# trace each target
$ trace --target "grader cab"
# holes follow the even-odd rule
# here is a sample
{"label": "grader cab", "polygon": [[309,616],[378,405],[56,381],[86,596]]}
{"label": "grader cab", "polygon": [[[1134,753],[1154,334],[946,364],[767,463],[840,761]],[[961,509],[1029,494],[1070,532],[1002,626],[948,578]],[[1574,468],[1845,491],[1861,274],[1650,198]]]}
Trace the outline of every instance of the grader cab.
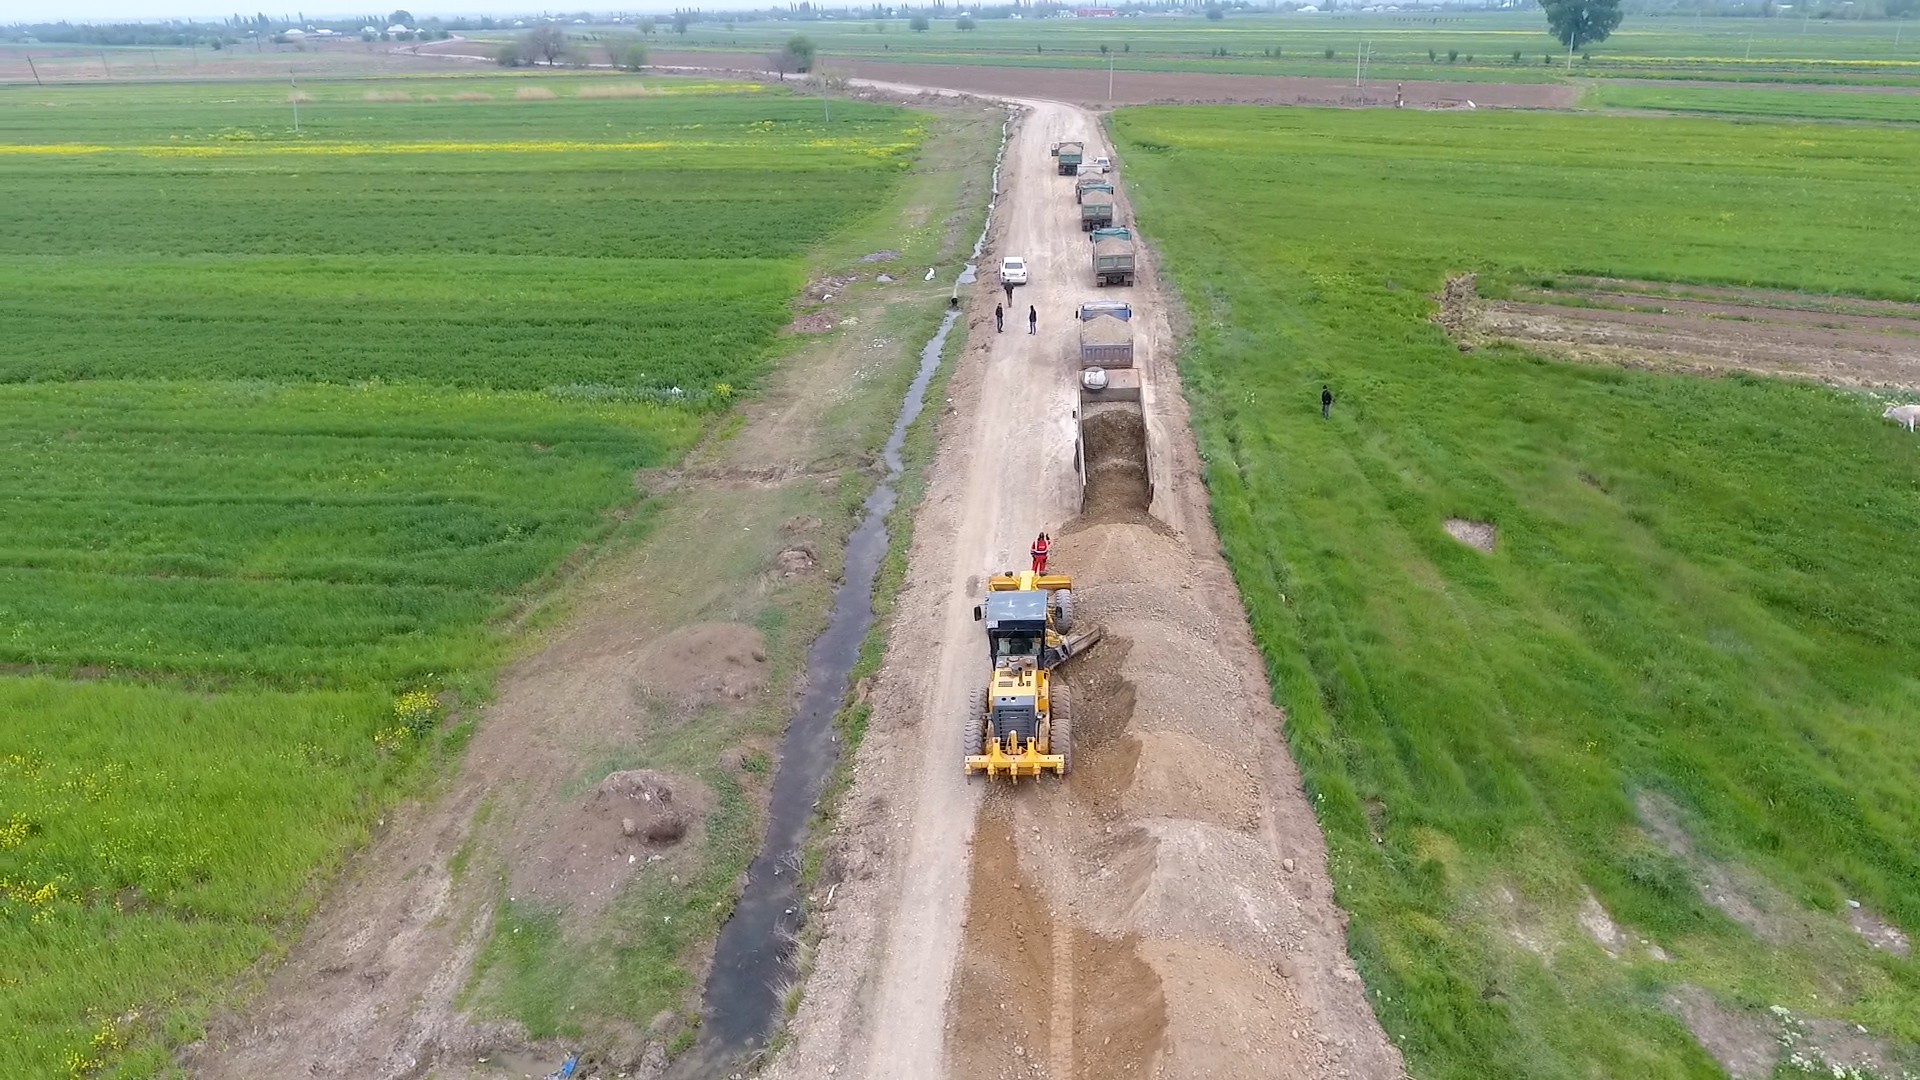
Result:
{"label": "grader cab", "polygon": [[984,603],[974,609],[975,620],[984,623],[993,668],[986,687],[974,690],[963,725],[964,772],[1018,778],[1050,772],[1065,776],[1071,765],[1071,705],[1069,687],[1051,677],[1055,668],[1091,646],[1100,636],[1099,630],[1073,635],[1073,583],[1068,575],[1010,571],[989,578]]}

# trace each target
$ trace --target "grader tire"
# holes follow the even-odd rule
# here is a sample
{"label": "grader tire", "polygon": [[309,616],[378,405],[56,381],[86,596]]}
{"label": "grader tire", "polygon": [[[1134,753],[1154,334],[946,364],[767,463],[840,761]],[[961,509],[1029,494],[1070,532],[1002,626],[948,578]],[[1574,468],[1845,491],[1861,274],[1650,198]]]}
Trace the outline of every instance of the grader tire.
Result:
{"label": "grader tire", "polygon": [[1072,772],[1073,752],[1071,733],[1071,696],[1069,688],[1062,683],[1050,686],[1049,752],[1064,757],[1062,777]]}
{"label": "grader tire", "polygon": [[974,756],[984,752],[985,700],[986,691],[980,687],[970,692],[967,710],[967,714],[962,733],[963,758]]}
{"label": "grader tire", "polygon": [[1074,598],[1071,590],[1062,589],[1054,593],[1056,630],[1063,636],[1071,632],[1074,616]]}

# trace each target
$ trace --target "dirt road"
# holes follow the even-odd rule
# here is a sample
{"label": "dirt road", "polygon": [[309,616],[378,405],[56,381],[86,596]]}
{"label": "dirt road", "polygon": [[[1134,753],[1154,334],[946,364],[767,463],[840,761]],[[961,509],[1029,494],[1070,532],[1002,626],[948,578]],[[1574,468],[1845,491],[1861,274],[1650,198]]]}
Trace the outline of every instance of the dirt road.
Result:
{"label": "dirt road", "polygon": [[[791,1044],[773,1076],[935,1080],[942,1077],[1397,1077],[1401,1060],[1377,1024],[1345,950],[1345,918],[1332,903],[1323,841],[1282,740],[1259,658],[1215,539],[1177,372],[1167,301],[1149,267],[1136,288],[1095,292],[1068,182],[1055,174],[1048,146],[1069,137],[1108,152],[1092,116],[1062,102],[1026,101],[1009,151],[988,265],[1007,253],[1026,256],[1033,283],[1017,291],[1005,334],[994,332],[995,282],[985,279],[970,301],[971,342],[955,373],[928,496],[919,514],[906,584],[833,860],[840,877]],[[1054,565],[1075,575],[1084,610],[1107,626],[1110,640],[1067,670],[1076,701],[1076,768],[1068,781],[989,788],[959,775],[956,728],[988,661],[970,610],[987,572],[1023,563],[1027,542],[1041,528],[1060,535]],[[1086,514],[1074,458],[1076,304],[1100,294],[1133,300],[1144,412],[1089,418]],[[1027,305],[1039,310],[1039,333],[1026,334]]]}
{"label": "dirt road", "polygon": [[[1148,104],[1211,103],[1391,107],[1399,97],[1410,108],[1506,107],[1568,109],[1576,106],[1582,88],[1568,84],[1484,83],[1374,80],[1355,88],[1351,79],[1116,70],[1109,94],[1109,73],[1104,69],[1001,67],[983,65],[891,63],[862,58],[833,57],[832,66],[857,79],[997,97],[1014,94],[1093,107]],[[649,56],[652,67],[759,72],[765,68],[765,57],[738,53],[656,51]]]}

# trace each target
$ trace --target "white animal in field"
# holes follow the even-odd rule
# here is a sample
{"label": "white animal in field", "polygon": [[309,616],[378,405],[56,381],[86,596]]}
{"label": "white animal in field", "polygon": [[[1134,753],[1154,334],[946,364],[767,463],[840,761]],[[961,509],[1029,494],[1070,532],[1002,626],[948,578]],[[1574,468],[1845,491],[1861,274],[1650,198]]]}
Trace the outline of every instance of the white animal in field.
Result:
{"label": "white animal in field", "polygon": [[1909,432],[1915,431],[1916,425],[1920,425],[1920,404],[1889,405],[1883,413],[1883,417],[1904,425]]}

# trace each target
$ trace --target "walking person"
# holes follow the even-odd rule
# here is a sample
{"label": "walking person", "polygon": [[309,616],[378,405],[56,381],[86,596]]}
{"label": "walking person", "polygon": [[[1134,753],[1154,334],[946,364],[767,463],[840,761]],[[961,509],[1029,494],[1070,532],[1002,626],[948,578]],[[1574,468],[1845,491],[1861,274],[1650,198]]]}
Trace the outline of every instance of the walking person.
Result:
{"label": "walking person", "polygon": [[1030,304],[1029,313],[1029,331],[1030,335],[1037,334],[1037,308]]}
{"label": "walking person", "polygon": [[1334,399],[1329,387],[1323,384],[1321,399],[1321,403],[1323,419],[1330,419],[1331,411]]}
{"label": "walking person", "polygon": [[1033,572],[1037,574],[1045,574],[1047,570],[1048,558],[1050,550],[1050,540],[1046,533],[1041,532],[1031,547],[1030,552]]}
{"label": "walking person", "polygon": [[995,311],[996,333],[1004,333],[1004,310],[1002,306],[997,303]]}
{"label": "walking person", "polygon": [[1011,304],[1013,298],[1014,284],[1010,281],[1003,281],[1003,289],[1006,295],[1006,303]]}

